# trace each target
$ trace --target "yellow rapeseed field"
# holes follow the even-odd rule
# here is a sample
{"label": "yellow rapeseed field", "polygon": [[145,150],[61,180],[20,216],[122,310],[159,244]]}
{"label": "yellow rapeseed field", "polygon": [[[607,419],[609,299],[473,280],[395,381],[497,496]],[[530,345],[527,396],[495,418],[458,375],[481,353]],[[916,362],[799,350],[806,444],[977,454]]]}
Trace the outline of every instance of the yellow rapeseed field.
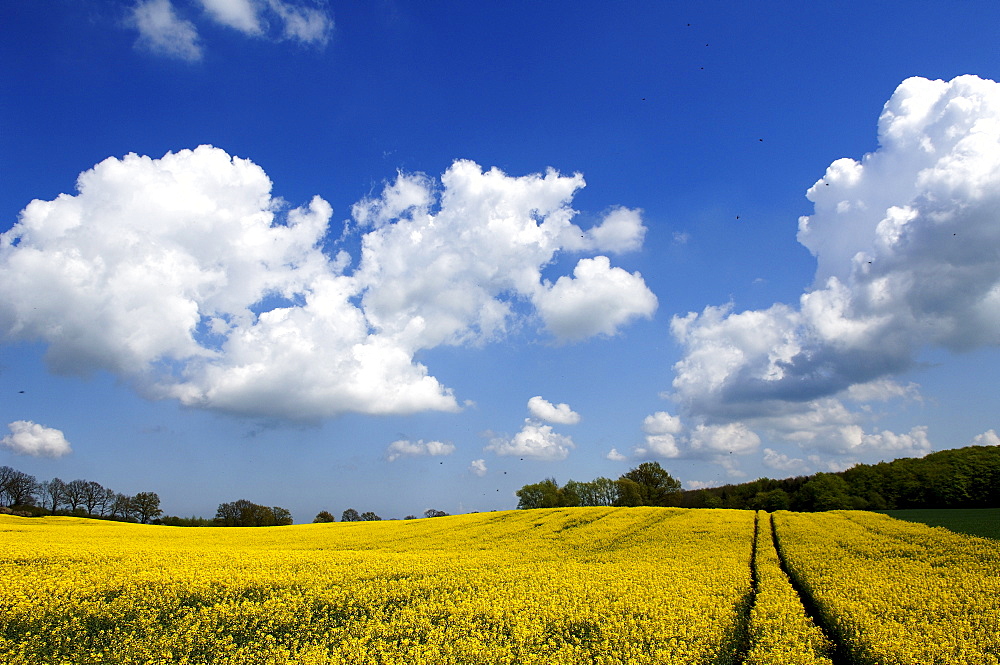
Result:
{"label": "yellow rapeseed field", "polygon": [[754,567],[756,574],[757,590],[750,617],[750,649],[744,665],[831,665],[832,646],[820,630],[807,616],[799,596],[780,566],[779,558],[773,543],[771,520],[766,512],[759,511]]}
{"label": "yellow rapeseed field", "polygon": [[714,510],[577,508],[480,514],[396,522],[341,523],[269,528],[184,528],[145,526],[65,518],[26,519],[0,516],[0,618],[0,660],[11,665],[45,663],[325,663],[362,664],[528,663],[732,663],[750,595],[753,512]]}
{"label": "yellow rapeseed field", "polygon": [[[772,539],[770,515],[750,511],[654,508],[573,508],[476,514],[406,521],[318,524],[269,528],[187,528],[150,526],[61,517],[37,518],[0,517],[0,663],[19,665],[179,663],[343,665],[390,664],[538,664],[829,665],[833,647],[813,623],[783,569]],[[780,551],[797,581],[812,595],[832,633],[861,665],[998,664],[1000,603],[1000,544],[860,512],[800,514],[782,512],[774,515]]]}
{"label": "yellow rapeseed field", "polygon": [[1000,665],[1000,542],[956,534],[940,528],[896,520],[880,514],[857,511],[838,511],[829,513],[808,514],[779,512],[774,516],[779,542],[793,576],[800,579],[856,662],[891,665]]}

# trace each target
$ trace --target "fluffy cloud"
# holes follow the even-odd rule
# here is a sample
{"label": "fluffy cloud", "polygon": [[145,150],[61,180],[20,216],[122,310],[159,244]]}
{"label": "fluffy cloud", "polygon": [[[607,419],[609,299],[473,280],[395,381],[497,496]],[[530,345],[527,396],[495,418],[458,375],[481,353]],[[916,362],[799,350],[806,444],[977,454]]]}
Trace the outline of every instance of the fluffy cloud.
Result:
{"label": "fluffy cloud", "polygon": [[132,11],[130,22],[139,32],[137,46],[156,54],[188,61],[201,60],[202,51],[194,24],[177,16],[170,0],[145,0],[137,3]]}
{"label": "fluffy cloud", "polygon": [[[353,228],[362,233],[360,262],[351,274],[352,258],[344,251],[331,258],[320,249],[333,210],[319,197],[296,209],[271,195],[271,182],[261,167],[208,145],[155,159],[134,155],[108,159],[80,175],[77,195],[29,203],[13,228],[0,236],[0,334],[8,340],[43,340],[47,345],[46,362],[56,373],[84,375],[101,368],[124,378],[152,398],[174,398],[189,406],[260,416],[312,419],[348,412],[387,414],[459,410],[455,397],[413,358],[417,352],[444,344],[482,344],[533,318],[529,307],[515,307],[546,291],[540,272],[563,248],[560,239],[579,232],[569,202],[583,178],[556,174],[513,177],[460,160],[442,176],[440,190],[429,177],[400,174],[381,196],[355,205]],[[614,268],[592,277],[596,293],[619,291],[623,302],[643,283],[619,282]],[[625,322],[619,311],[597,312],[584,297],[576,305],[598,320],[595,331],[610,331]],[[571,318],[573,305],[561,306]]]}
{"label": "fluffy cloud", "polygon": [[628,459],[628,457],[618,452],[616,448],[612,448],[606,455],[606,459],[617,462],[624,461]]}
{"label": "fluffy cloud", "polygon": [[975,436],[972,442],[973,445],[984,446],[995,446],[1000,445],[1000,438],[994,430],[990,429],[985,432]]}
{"label": "fluffy cloud", "polygon": [[480,477],[484,477],[487,472],[487,467],[486,463],[484,459],[476,459],[471,462],[469,466],[469,471],[474,474]]}
{"label": "fluffy cloud", "polygon": [[667,458],[679,457],[681,453],[678,443],[677,436],[682,433],[683,427],[680,418],[663,411],[659,411],[645,418],[643,425],[643,430],[646,434],[644,447],[639,448],[635,451],[638,456],[651,456]]}
{"label": "fluffy cloud", "polygon": [[568,404],[562,403],[554,405],[540,396],[536,396],[529,399],[528,404],[528,410],[532,417],[549,423],[569,425],[580,423],[580,415],[572,410]]}
{"label": "fluffy cloud", "polygon": [[[656,300],[639,276],[611,266],[606,256],[579,260],[574,279],[563,276],[555,286],[543,282],[541,272],[560,251],[576,249],[564,240],[584,234],[571,220],[575,213],[568,205],[575,192],[584,185],[582,175],[562,176],[551,169],[542,175],[511,177],[495,168],[485,172],[474,162],[457,160],[442,177],[439,207],[433,210],[437,195],[432,181],[425,176],[401,174],[378,198],[361,201],[352,210],[360,229],[373,229],[364,236],[359,279],[372,287],[364,290],[364,311],[375,326],[386,334],[424,346],[488,341],[507,331],[517,302],[532,303],[546,327],[561,340],[574,340],[598,334],[612,334],[635,316],[649,316]],[[590,293],[578,291],[586,283]]]}
{"label": "fluffy cloud", "polygon": [[616,254],[634,251],[641,247],[646,231],[641,218],[641,210],[617,207],[609,211],[598,225],[582,233],[574,227],[567,227],[564,233],[563,242],[566,247],[579,251],[589,251],[608,252]]}
{"label": "fluffy cloud", "polygon": [[547,328],[558,337],[567,340],[577,340],[599,334],[612,335],[622,326],[637,317],[650,318],[657,308],[657,298],[646,286],[639,272],[631,273],[616,267],[611,267],[608,257],[599,256],[580,260],[574,270],[573,277],[562,276],[553,284],[546,283],[535,295],[533,300]]}
{"label": "fluffy cloud", "polygon": [[38,457],[61,457],[72,452],[71,448],[62,431],[24,420],[9,423],[8,427],[11,433],[0,439],[0,446],[4,447],[17,454],[23,454]]}
{"label": "fluffy cloud", "polygon": [[689,439],[690,451],[717,454],[745,454],[755,451],[760,443],[760,437],[741,422],[735,422],[718,425],[698,425],[691,433]]}
{"label": "fluffy cloud", "polygon": [[444,456],[452,454],[455,450],[454,444],[437,441],[433,441],[425,442],[421,440],[414,442],[407,440],[398,440],[391,443],[386,450],[386,457],[387,461],[392,462],[401,457],[430,456]]}
{"label": "fluffy cloud", "polygon": [[[843,401],[914,399],[917,389],[892,382],[891,377],[911,367],[918,352],[930,345],[961,351],[1000,343],[1000,218],[1000,84],[966,75],[949,82],[912,78],[900,84],[879,118],[879,149],[860,160],[838,159],[806,193],[815,206],[814,214],[799,219],[798,240],[817,257],[816,281],[795,306],[778,303],[764,310],[734,312],[731,306],[707,307],[702,312],[673,317],[672,334],[685,350],[676,366],[673,395],[687,417],[713,425],[741,424],[808,447],[844,455],[858,451],[922,453],[930,449],[925,430],[916,427],[907,434],[862,431],[863,411],[849,409]],[[786,464],[772,454],[773,464]]]}
{"label": "fluffy cloud", "polygon": [[551,425],[544,425],[529,418],[525,420],[524,427],[512,438],[494,437],[484,449],[501,456],[516,456],[549,461],[564,460],[575,445],[570,437],[561,435],[553,431]]}

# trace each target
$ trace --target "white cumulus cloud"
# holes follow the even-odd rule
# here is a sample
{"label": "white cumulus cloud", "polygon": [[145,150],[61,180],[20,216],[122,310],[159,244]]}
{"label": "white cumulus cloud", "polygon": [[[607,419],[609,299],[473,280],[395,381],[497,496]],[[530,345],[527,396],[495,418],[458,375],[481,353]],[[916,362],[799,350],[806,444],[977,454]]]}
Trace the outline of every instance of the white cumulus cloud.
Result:
{"label": "white cumulus cloud", "polygon": [[[272,183],[260,166],[208,145],[155,158],[133,155],[103,161],[78,177],[78,194],[30,202],[13,228],[0,236],[0,336],[7,340],[41,340],[47,344],[46,363],[56,373],[83,375],[103,368],[126,380],[150,398],[173,398],[188,406],[256,416],[314,419],[345,413],[404,414],[429,410],[458,411],[456,397],[413,358],[419,351],[445,344],[482,344],[503,336],[510,327],[522,328],[535,314],[513,303],[529,302],[544,288],[540,272],[563,248],[559,240],[572,225],[569,203],[583,178],[554,173],[515,177],[457,160],[437,184],[425,176],[400,174],[382,196],[357,204],[352,227],[363,233],[358,264],[344,251],[329,257],[321,248],[333,211],[319,196],[295,209],[271,194]],[[611,268],[591,278],[596,291],[620,292],[626,301],[636,284],[620,284]],[[599,320],[593,332],[610,331],[625,322],[616,312],[593,311],[585,298],[579,305]]]}
{"label": "white cumulus cloud", "polygon": [[70,444],[66,439],[63,432],[57,429],[48,427],[29,421],[19,420],[8,424],[9,434],[0,439],[0,446],[4,447],[17,454],[23,454],[38,457],[48,457],[57,458],[68,454],[72,452]]}
{"label": "white cumulus cloud", "polygon": [[651,318],[657,307],[657,298],[646,285],[638,272],[630,273],[620,268],[610,266],[610,260],[604,256],[580,259],[571,277],[562,275],[554,284],[546,283],[536,294],[533,300],[547,328],[562,340],[577,340],[596,335],[613,335],[624,325],[636,318]]}
{"label": "white cumulus cloud", "polygon": [[[730,306],[713,306],[672,319],[672,334],[685,351],[676,365],[672,396],[694,422],[739,426],[829,453],[925,453],[930,446],[924,427],[903,434],[862,429],[870,402],[920,398],[916,386],[896,384],[891,378],[911,367],[920,350],[931,345],[959,351],[1000,344],[1000,216],[1000,84],[972,76],[962,76],[947,82],[913,78],[904,81],[885,105],[878,123],[879,148],[861,159],[838,159],[806,193],[815,206],[813,214],[799,219],[797,239],[817,257],[816,280],[795,305],[777,303],[766,309],[737,312]],[[772,454],[772,464],[786,464]]]}
{"label": "white cumulus cloud", "polygon": [[616,448],[612,448],[606,455],[606,459],[617,462],[624,461],[628,459],[628,457],[618,452]]}
{"label": "white cumulus cloud", "polygon": [[484,449],[501,456],[517,456],[541,460],[555,461],[565,459],[575,446],[571,438],[554,432],[551,426],[542,424],[529,418],[520,431],[511,438],[499,437],[494,437]]}
{"label": "white cumulus cloud", "polygon": [[973,445],[984,446],[995,446],[1000,445],[1000,438],[994,429],[989,429],[987,431],[975,436],[972,442]]}
{"label": "white cumulus cloud", "polygon": [[469,466],[469,471],[474,474],[480,477],[484,477],[487,473],[487,467],[486,463],[484,459],[476,459],[471,462]]}
{"label": "white cumulus cloud", "polygon": [[684,430],[680,418],[662,410],[644,418],[643,430],[646,434],[644,446],[637,448],[635,452],[637,456],[650,456],[666,458],[680,457],[681,453],[678,437]]}
{"label": "white cumulus cloud", "polygon": [[571,409],[568,404],[564,403],[554,405],[540,396],[534,396],[528,400],[528,410],[531,416],[535,418],[549,423],[569,425],[580,423],[580,415]]}
{"label": "white cumulus cloud", "polygon": [[455,450],[455,444],[433,440],[427,442],[420,440],[414,442],[409,440],[403,440],[396,440],[389,445],[386,451],[386,457],[387,461],[392,462],[401,457],[432,456],[446,456],[452,454]]}
{"label": "white cumulus cloud", "polygon": [[[545,173],[513,178],[494,168],[485,172],[474,162],[458,159],[441,178],[441,194],[428,176],[401,174],[377,198],[363,200],[353,207],[353,215],[359,227],[373,229],[364,235],[359,279],[372,286],[366,289],[363,302],[367,317],[384,333],[425,346],[489,341],[505,332],[514,318],[514,303],[532,303],[545,325],[561,340],[575,340],[598,334],[612,334],[636,316],[651,314],[649,297],[656,301],[640,277],[610,266],[608,258],[582,259],[567,287],[553,287],[542,282],[541,272],[560,252],[574,249],[563,244],[565,238],[582,232],[570,221],[576,212],[569,206],[573,194],[584,185],[582,175],[563,176],[551,169]],[[568,294],[565,300],[551,291],[571,291],[580,279],[590,287],[590,293]]]}

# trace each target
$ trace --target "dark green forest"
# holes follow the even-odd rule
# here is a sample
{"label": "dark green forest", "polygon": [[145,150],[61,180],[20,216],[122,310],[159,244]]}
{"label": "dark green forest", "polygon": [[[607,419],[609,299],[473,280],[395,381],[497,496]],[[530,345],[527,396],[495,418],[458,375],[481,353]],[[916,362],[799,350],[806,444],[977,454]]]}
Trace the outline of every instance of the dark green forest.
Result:
{"label": "dark green forest", "polygon": [[971,446],[932,453],[922,458],[904,458],[876,464],[859,464],[843,472],[816,474],[783,479],[760,478],[751,482],[694,490],[683,490],[678,482],[656,462],[646,462],[615,480],[600,478],[587,482],[569,481],[561,487],[552,477],[523,487],[517,492],[520,508],[591,506],[629,506],[640,505],[777,510],[784,509],[805,512],[842,509],[881,510],[927,508],[1000,508],[1000,446]]}

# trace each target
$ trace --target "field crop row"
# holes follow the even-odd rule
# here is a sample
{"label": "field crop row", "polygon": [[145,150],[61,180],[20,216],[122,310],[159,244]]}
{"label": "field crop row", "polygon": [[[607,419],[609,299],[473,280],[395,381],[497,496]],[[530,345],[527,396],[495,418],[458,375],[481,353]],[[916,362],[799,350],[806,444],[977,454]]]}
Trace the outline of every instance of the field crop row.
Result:
{"label": "field crop row", "polygon": [[[337,523],[271,528],[171,528],[64,518],[0,518],[0,662],[21,665],[57,663],[391,664],[635,663],[742,665],[829,665],[832,646],[808,617],[775,551],[768,516],[747,511],[650,508],[576,508],[479,514],[397,522]],[[814,598],[827,621],[863,663],[996,663],[976,656],[994,648],[998,613],[995,575],[998,545],[923,528],[919,550],[902,549],[895,520],[863,524],[864,514],[800,515],[780,512],[776,519],[778,540],[795,578]],[[882,634],[869,619],[887,608],[859,601],[881,576],[886,593],[907,603],[895,611],[910,632],[908,650],[885,651]],[[947,618],[951,652],[966,659],[935,661],[925,643],[940,638],[930,620],[938,612]],[[922,586],[911,564],[921,556],[941,582]],[[856,527],[876,545],[863,552],[856,547]],[[915,602],[937,609],[911,613]],[[976,635],[993,625],[993,638]]]}
{"label": "field crop row", "polygon": [[961,535],[942,529],[896,520],[880,514],[856,511],[810,514],[779,512],[775,516],[777,538],[791,574],[815,603],[822,619],[854,662],[866,665],[1000,665],[1000,542]]}

